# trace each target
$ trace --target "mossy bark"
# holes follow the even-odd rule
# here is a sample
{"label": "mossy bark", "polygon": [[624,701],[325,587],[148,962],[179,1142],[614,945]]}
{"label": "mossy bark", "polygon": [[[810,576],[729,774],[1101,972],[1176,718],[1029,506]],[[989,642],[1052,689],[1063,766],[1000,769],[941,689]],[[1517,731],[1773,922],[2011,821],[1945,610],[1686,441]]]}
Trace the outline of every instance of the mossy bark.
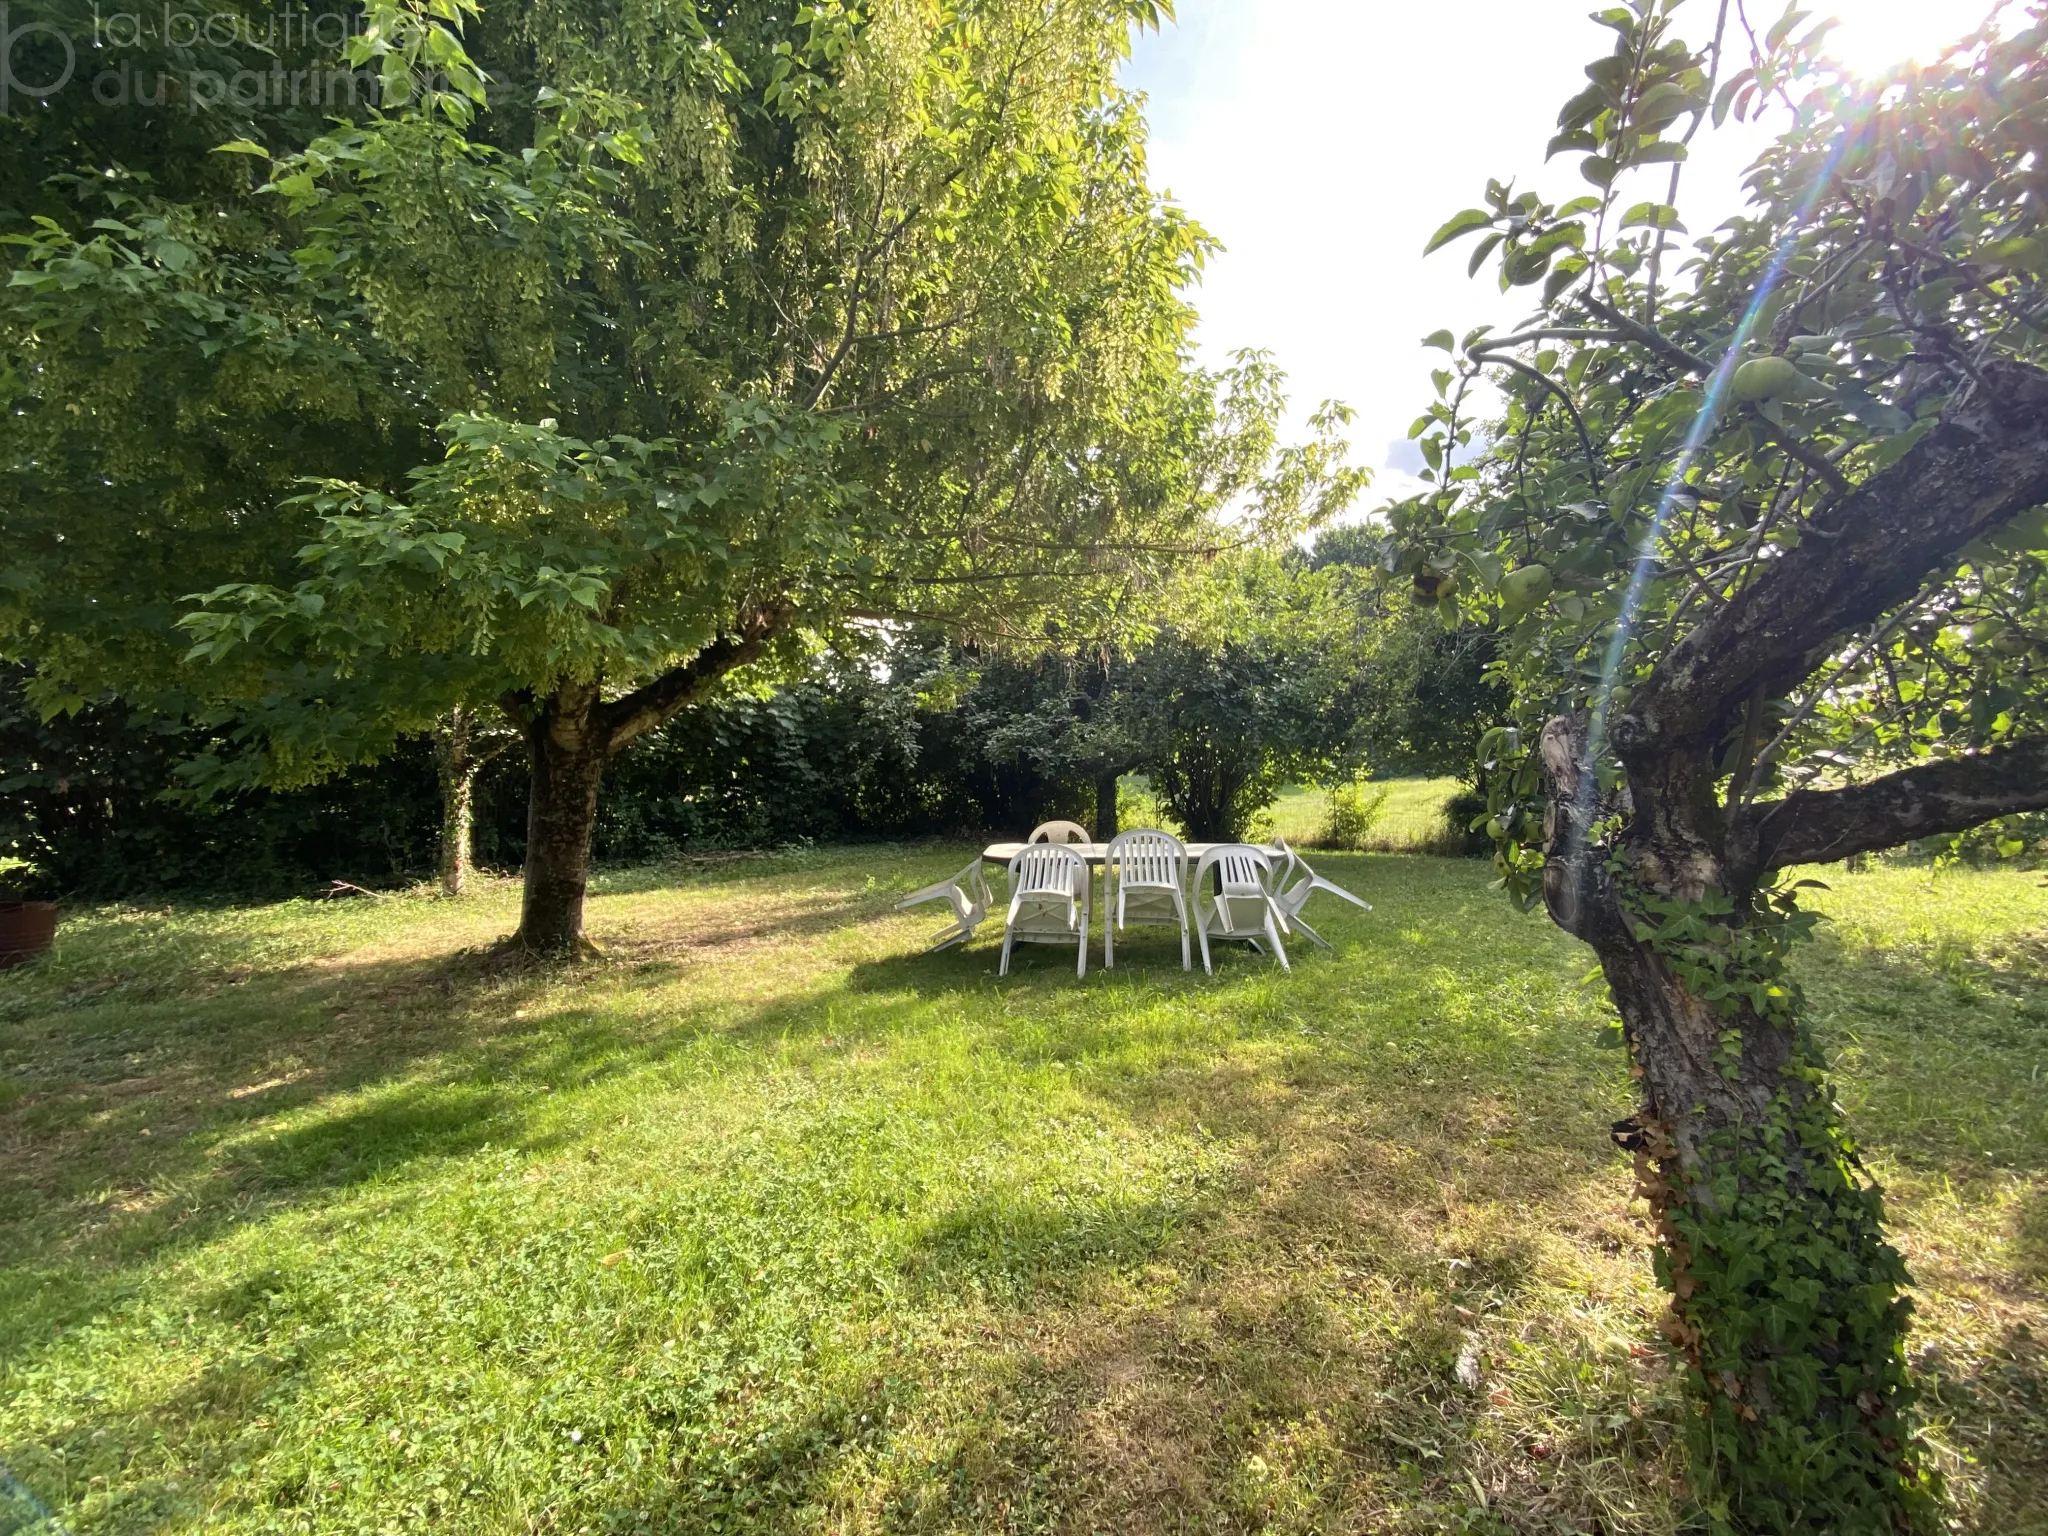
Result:
{"label": "mossy bark", "polygon": [[1544,732],[1541,751],[1550,804],[1543,896],[1554,920],[1594,948],[1620,1014],[1642,1100],[1638,1114],[1614,1127],[1616,1142],[1635,1155],[1637,1182],[1658,1230],[1657,1275],[1671,1296],[1664,1329],[1692,1386],[1695,1476],[1722,1529],[1740,1532],[1895,1532],[1933,1528],[1937,1490],[1907,1420],[1913,1397],[1903,1351],[1910,1314],[1905,1263],[1884,1238],[1881,1193],[1857,1163],[1800,1011],[1798,988],[1781,970],[1781,912],[1733,880],[1715,846],[1716,808],[1692,794],[1659,794],[1697,781],[1697,767],[1673,753],[1666,782],[1649,773],[1602,801],[1587,769],[1585,721],[1557,719]]}
{"label": "mossy bark", "polygon": [[482,763],[473,748],[474,720],[469,710],[457,706],[444,723],[437,746],[437,764],[440,784],[441,820],[437,844],[437,876],[441,897],[454,900],[465,893],[473,864],[474,785]]}

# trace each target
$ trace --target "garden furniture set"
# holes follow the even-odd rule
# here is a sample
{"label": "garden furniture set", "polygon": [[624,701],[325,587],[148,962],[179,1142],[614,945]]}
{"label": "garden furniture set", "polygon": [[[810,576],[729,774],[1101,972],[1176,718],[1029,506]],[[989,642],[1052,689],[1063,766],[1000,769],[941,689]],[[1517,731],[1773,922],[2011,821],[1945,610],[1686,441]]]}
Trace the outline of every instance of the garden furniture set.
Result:
{"label": "garden furniture set", "polygon": [[1322,890],[1371,911],[1368,903],[1317,874],[1288,844],[1186,843],[1161,830],[1143,829],[1122,833],[1105,843],[1091,841],[1086,829],[1071,821],[1052,821],[1035,828],[1028,842],[992,844],[957,874],[914,892],[897,904],[898,910],[942,900],[953,910],[954,921],[934,936],[926,954],[966,942],[996,903],[982,863],[1004,864],[1010,892],[999,973],[1007,976],[1013,946],[1020,942],[1075,946],[1077,976],[1085,976],[1092,914],[1094,864],[1104,867],[1104,964],[1113,969],[1117,931],[1143,925],[1178,929],[1184,969],[1192,969],[1191,929],[1208,973],[1213,973],[1211,941],[1239,941],[1272,954],[1284,971],[1290,969],[1281,936],[1298,932],[1326,950],[1331,945],[1299,915],[1312,894]]}

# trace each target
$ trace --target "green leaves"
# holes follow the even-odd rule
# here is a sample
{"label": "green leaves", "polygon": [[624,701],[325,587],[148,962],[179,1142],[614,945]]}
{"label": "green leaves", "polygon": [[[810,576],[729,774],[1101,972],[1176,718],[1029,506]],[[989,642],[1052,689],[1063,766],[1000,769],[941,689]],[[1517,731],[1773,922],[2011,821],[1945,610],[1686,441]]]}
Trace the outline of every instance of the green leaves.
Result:
{"label": "green leaves", "polygon": [[[1283,446],[1277,370],[1193,366],[1185,291],[1211,242],[1146,184],[1142,121],[1114,75],[1129,12],[1005,1],[873,27],[854,6],[740,7],[709,28],[698,6],[660,0],[629,28],[538,0],[479,24],[463,0],[376,0],[351,40],[349,59],[382,77],[380,110],[164,114],[164,152],[131,175],[73,174],[158,139],[87,148],[57,122],[8,195],[44,218],[12,230],[4,316],[15,385],[0,633],[60,682],[257,710],[346,670],[388,702],[427,658],[488,696],[601,675],[620,688],[662,675],[715,634],[770,607],[818,630],[903,612],[1007,640],[1042,630],[1046,616],[1103,628],[1186,558],[1329,519],[1365,475],[1344,462],[1342,408],[1318,412],[1309,441]],[[509,62],[525,102],[478,133],[486,71]],[[1219,524],[1217,508],[1240,501],[1259,510],[1257,529]]]}
{"label": "green leaves", "polygon": [[1755,94],[1755,71],[1743,68],[1730,76],[1717,92],[1712,107],[1712,123],[1718,129],[1730,115],[1731,106],[1738,122],[1744,118],[1747,103]]}
{"label": "green leaves", "polygon": [[377,64],[379,70],[380,98],[386,108],[416,106],[456,127],[466,127],[485,100],[485,77],[466,52],[459,38],[465,21],[480,11],[476,0],[367,0],[359,28],[350,36],[343,55],[351,65]]}
{"label": "green leaves", "polygon": [[1896,406],[1874,395],[1853,380],[1836,387],[1834,394],[1837,401],[1848,414],[1877,433],[1886,436],[1906,431],[1912,424],[1912,418]]}
{"label": "green leaves", "polygon": [[2048,276],[2048,236],[2015,236],[1995,241],[1983,249],[1982,259],[2035,278]]}
{"label": "green leaves", "polygon": [[1588,125],[1611,105],[1610,94],[1604,86],[1597,82],[1583,90],[1567,102],[1558,115],[1557,123],[1562,132],[1559,137],[1586,131],[1587,148],[1597,141],[1588,130]]}
{"label": "green leaves", "polygon": [[1625,212],[1619,225],[1620,229],[1645,228],[1682,233],[1686,232],[1675,207],[1655,202],[1646,201],[1634,205]]}
{"label": "green leaves", "polygon": [[1704,110],[1708,103],[1675,80],[1663,80],[1644,92],[1636,102],[1630,115],[1632,124],[1638,132],[1651,133],[1661,130],[1683,115]]}
{"label": "green leaves", "polygon": [[[1660,133],[1717,103],[1724,116],[1752,93],[1761,107],[1790,70],[1822,68],[1798,19],[1776,33],[1775,51],[1711,87],[1697,57],[1647,12],[1629,23],[1636,41],[1597,62],[1565,109],[1553,148],[1580,148],[1604,194],[1553,207],[1498,182],[1453,224],[1476,239],[1473,268],[1498,259],[1502,285],[1540,288],[1545,308],[1519,346],[1461,353],[1433,378],[1437,400],[1410,428],[1424,456],[1426,493],[1388,511],[1387,571],[1405,581],[1418,569],[1459,570],[1462,618],[1501,626],[1504,670],[1533,709],[1593,705],[1618,642],[1620,698],[1705,614],[1767,569],[1834,490],[1813,464],[1823,458],[1851,483],[1886,470],[1922,440],[1963,373],[1930,384],[1927,339],[1943,326],[1987,349],[2045,361],[2039,339],[2010,325],[2048,271],[2037,211],[2020,203],[2025,139],[1971,113],[1974,65],[1945,66],[1937,96],[1872,119],[1869,132],[1842,140],[1831,122],[1793,120],[1760,169],[1760,211],[1707,237],[1680,279],[1663,269],[1654,296],[1661,351],[1618,327],[1650,312],[1652,255],[1686,230],[1668,199],[1609,200],[1629,168],[1682,163],[1683,147]],[[1995,607],[2014,623],[2001,646],[1957,642],[1954,628],[1901,626],[1888,658],[1857,661],[1841,705],[1815,708],[1763,773],[1764,792],[2048,728],[2048,698],[2033,636],[2048,632],[2048,565],[2029,530],[1962,551],[1936,605],[1963,606],[1980,578],[1996,587]],[[1462,418],[1470,386],[1483,376],[1499,386],[1504,405],[1484,424]],[[1709,389],[1715,363],[1746,334],[1733,394]],[[1962,122],[1979,159],[1928,150]],[[1839,179],[1802,205],[1839,143]],[[2016,43],[2012,64],[2037,95],[2042,86]],[[1783,250],[1778,286],[1759,294],[1758,281]],[[1605,207],[1604,246],[1593,250],[1590,213]],[[1881,697],[1891,724],[1871,733],[1869,712]],[[1461,439],[1483,445],[1469,464],[1453,454]],[[1910,273],[1904,310],[1888,285]],[[1636,604],[1627,633],[1614,637],[1626,601]]]}
{"label": "green leaves", "polygon": [[1811,13],[1789,6],[1784,14],[1768,29],[1763,46],[1767,53],[1773,53],[1782,47],[1794,28]]}
{"label": "green leaves", "polygon": [[1423,253],[1427,256],[1451,241],[1475,230],[1487,227],[1493,222],[1493,216],[1482,210],[1466,209],[1454,216],[1438,229],[1426,244]]}

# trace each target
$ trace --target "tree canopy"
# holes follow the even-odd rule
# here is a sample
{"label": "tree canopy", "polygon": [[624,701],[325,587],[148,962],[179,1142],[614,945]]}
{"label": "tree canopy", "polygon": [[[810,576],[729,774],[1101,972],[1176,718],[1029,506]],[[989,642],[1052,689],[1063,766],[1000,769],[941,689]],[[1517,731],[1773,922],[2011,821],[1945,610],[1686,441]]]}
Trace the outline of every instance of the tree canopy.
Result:
{"label": "tree canopy", "polygon": [[204,166],[48,175],[20,195],[55,209],[19,234],[5,321],[16,389],[7,531],[25,552],[0,619],[9,655],[32,657],[46,707],[112,689],[238,718],[256,753],[215,767],[292,783],[376,754],[452,707],[500,702],[526,732],[534,773],[525,940],[551,948],[575,941],[595,790],[606,759],[734,670],[850,624],[926,620],[969,633],[1043,642],[1045,621],[1098,626],[1176,563],[1230,541],[1214,512],[1242,492],[1277,531],[1328,509],[1330,439],[1276,454],[1277,376],[1252,360],[1219,380],[1189,363],[1185,298],[1207,238],[1145,183],[1142,118],[1114,78],[1132,27],[1159,19],[1152,4],[801,5],[409,8],[379,0],[350,56],[381,71],[383,103],[316,132],[291,111],[221,121]]}
{"label": "tree canopy", "polygon": [[[1506,886],[1596,948],[1615,996],[1646,1102],[1616,1136],[1633,1151],[1664,1240],[1658,1271],[1673,1292],[1669,1334],[1697,1389],[1700,1471],[1719,1517],[1741,1530],[1876,1529],[1931,1519],[1933,1488],[1910,1429],[1903,1262],[1882,1239],[1880,1203],[1841,1129],[1782,954],[1811,924],[1778,872],[2048,806],[2048,523],[2048,429],[2041,165],[2048,125],[2048,15],[2038,6],[1994,20],[1933,62],[1858,80],[1827,61],[1825,31],[1794,10],[1767,26],[1729,2],[1680,36],[1674,0],[1642,0],[1598,13],[1615,42],[1561,112],[1550,154],[1572,156],[1591,194],[1557,200],[1496,182],[1430,242],[1475,241],[1469,263],[1531,293],[1534,315],[1512,331],[1427,338],[1450,355],[1416,427],[1432,486],[1390,512],[1385,561],[1424,600],[1496,625],[1520,724],[1487,737],[1495,836]],[[1778,135],[1750,172],[1744,213],[1687,246],[1676,194],[1690,139],[1730,118],[1769,120]]]}

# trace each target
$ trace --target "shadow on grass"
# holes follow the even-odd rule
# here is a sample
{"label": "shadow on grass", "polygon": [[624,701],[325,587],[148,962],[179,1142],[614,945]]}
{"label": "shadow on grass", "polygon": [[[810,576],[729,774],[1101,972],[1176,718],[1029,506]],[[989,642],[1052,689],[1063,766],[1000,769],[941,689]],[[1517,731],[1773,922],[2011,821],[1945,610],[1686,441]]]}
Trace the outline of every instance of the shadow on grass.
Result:
{"label": "shadow on grass", "polygon": [[[585,1088],[659,1062],[696,1041],[720,1008],[715,996],[654,1018],[620,1017],[561,999],[561,986],[586,981],[620,1002],[662,987],[734,944],[803,945],[875,906],[875,897],[854,893],[739,914],[717,912],[673,942],[632,933],[612,958],[560,968],[521,965],[485,948],[377,961],[318,956],[267,970],[238,968],[182,997],[171,986],[129,986],[89,964],[75,967],[40,997],[25,991],[8,1000],[9,1095],[0,1101],[0,1245],[20,1255],[141,1256],[172,1243],[205,1243],[225,1227],[427,1161],[462,1156],[488,1144],[542,1152],[561,1134],[536,1128],[532,1117],[555,1090]],[[815,1026],[813,1005],[764,1009],[753,1034]],[[96,1309],[99,1297],[77,1290],[46,1324]]]}
{"label": "shadow on grass", "polygon": [[[1006,1210],[976,1208],[930,1232],[919,1247],[949,1285],[994,1269],[1023,1282],[1014,1297],[994,1296],[985,1342],[949,1385],[966,1409],[915,1466],[916,1509],[934,1527],[1007,1528],[995,1512],[1035,1506],[1055,1528],[1143,1532],[1267,1529],[1282,1508],[1298,1529],[1391,1529],[1397,1507],[1436,1513],[1442,1530],[1591,1529],[1639,1496],[1612,1469],[1673,1465],[1678,1440],[1668,1391],[1627,1355],[1578,1365],[1561,1390],[1572,1412],[1516,1420],[1457,1379],[1467,1342],[1481,1338],[1489,1377],[1527,1348],[1528,1313],[1544,1305],[1542,1231],[1603,1200],[1617,1176],[1589,1111],[1584,1136],[1507,1156],[1490,1153],[1427,1102],[1397,1095],[1370,1069],[1277,1095],[1269,1076],[1223,1065],[1177,1074],[1170,1092],[1110,1093],[1136,1120],[1177,1130],[1194,1121],[1231,1132],[1235,1169],[1189,1202],[1136,1204],[1092,1225],[1043,1211],[1044,1230]],[[1508,1500],[1494,1524],[1484,1506],[1495,1495]]]}
{"label": "shadow on grass", "polygon": [[1199,1199],[1191,1189],[1181,1197],[1082,1202],[988,1197],[948,1212],[919,1232],[907,1249],[902,1266],[907,1277],[936,1300],[967,1295],[1010,1306],[1067,1293],[1074,1283],[1095,1270],[1133,1265],[1156,1254],[1202,1212]]}
{"label": "shadow on grass", "polygon": [[1797,971],[1811,1002],[1817,1037],[1834,1060],[1859,1138],[1907,1168],[1963,1182],[2048,1170],[2048,1113],[2036,1083],[2048,1054],[2048,997],[2038,960],[2024,944],[1981,955],[1939,950],[1887,952],[1844,943],[1826,931],[1797,960]]}
{"label": "shadow on grass", "polygon": [[[1022,1063],[1089,1063],[1120,1047],[1131,1005],[1230,1010],[1235,1041],[1286,1041],[1287,1060],[1305,1063],[1321,1049],[1275,1001],[1314,983],[1315,958],[1290,980],[1249,952],[1220,957],[1217,977],[1182,972],[1172,935],[1141,935],[1125,945],[1123,966],[1077,984],[1056,951],[1028,954],[1008,981],[994,981],[992,948],[856,964],[842,987],[740,1008],[709,995],[650,1020],[633,1015],[631,994],[666,982],[674,968],[589,967],[625,1008],[566,1006],[551,975],[497,974],[462,957],[295,965],[217,991],[202,1015],[175,1001],[76,1007],[30,1018],[66,1061],[73,1082],[11,1107],[6,1131],[26,1137],[27,1117],[68,1096],[86,1106],[5,1175],[27,1202],[11,1213],[49,1263],[9,1325],[16,1365],[29,1368],[62,1328],[114,1311],[158,1258],[253,1219],[485,1145],[543,1151],[563,1135],[537,1114],[546,1093],[656,1066],[712,1031],[743,1053],[770,1045],[822,1052],[833,1037],[890,1036],[972,1012],[987,1048]],[[1507,1240],[1460,1244],[1448,1270],[1426,1204],[1438,1181],[1424,1159],[1388,1160],[1363,1141],[1297,1176],[1268,1171],[1253,1235],[1221,1233],[1242,1185],[1203,1187],[1133,1199],[998,1194],[951,1210],[909,1235],[898,1259],[905,1280],[936,1309],[976,1295],[1001,1327],[1044,1326],[1053,1339],[1015,1354],[1010,1385],[969,1375],[974,1393],[1016,1406],[987,1445],[942,1425],[930,1451],[884,1422],[927,1401],[928,1384],[878,1371],[741,1445],[682,1449],[639,1494],[606,1507],[662,1530],[719,1518],[777,1530],[852,1461],[894,1457],[907,1469],[889,1496],[898,1506],[1002,1525],[997,1512],[1074,1506],[1066,1477],[1146,1480],[1144,1456],[1104,1456],[1089,1425],[1133,1421],[1117,1398],[1125,1370],[1157,1383],[1187,1432],[1210,1505],[1248,1429],[1336,1401],[1316,1368],[1344,1336],[1314,1286],[1272,1297],[1222,1291],[1183,1310],[1226,1315],[1208,1344],[1193,1323],[1106,1319],[1085,1295],[1096,1281],[1160,1263],[1198,1269],[1220,1233],[1232,1242],[1231,1271],[1303,1238],[1348,1243],[1437,1296],[1518,1295],[1529,1261]],[[1363,1109],[1326,1078],[1279,1098],[1264,1075],[1202,1060],[1186,1068],[1096,1073],[1086,1084],[1108,1119],[1185,1135],[1196,1118],[1246,1140],[1260,1164],[1311,1138],[1302,1116],[1353,1117]],[[61,1482],[93,1463],[92,1434],[130,1446],[163,1424],[241,1426],[321,1393],[348,1341],[334,1337],[290,1359],[218,1359],[176,1385],[106,1407],[36,1466]],[[1402,1336],[1418,1399],[1448,1413],[1452,1344],[1435,1302]],[[203,1301],[224,1318],[261,1310],[276,1277],[252,1271]],[[1305,1206],[1329,1191],[1374,1192],[1370,1219],[1351,1209],[1335,1227]],[[830,905],[801,913],[774,937],[796,944],[847,918]],[[123,1495],[144,1525],[160,1517],[164,1488],[135,1475]],[[1432,1129],[1380,1128],[1427,1148],[1457,1129],[1433,1108]],[[94,1197],[95,1184],[132,1195],[132,1211]],[[1426,1443],[1461,1466],[1453,1434]],[[1386,1072],[1338,1071],[1381,1084]],[[1486,1093],[1507,1083],[1489,1066]]]}
{"label": "shadow on grass", "polygon": [[[539,1152],[568,1135],[537,1113],[549,1093],[655,1067],[713,1033],[744,1055],[782,1048],[801,1071],[845,1040],[879,1040],[969,1019],[981,1051],[1032,1067],[1052,1059],[1092,1067],[1076,1081],[1104,1118],[1160,1135],[1228,1140],[1232,1172],[1172,1197],[1070,1201],[1029,1195],[972,1200],[909,1232],[899,1270],[927,1312],[972,1297],[989,1332],[942,1364],[866,1356],[801,1412],[714,1445],[688,1403],[638,1408],[671,1447],[630,1493],[560,1487],[561,1507],[622,1529],[786,1529],[859,1469],[887,1523],[978,1528],[1251,1529],[1287,1518],[1300,1528],[1373,1529],[1396,1506],[1473,1530],[1594,1528],[1611,1470],[1671,1465],[1671,1406],[1627,1355],[1581,1359],[1548,1417],[1461,1386],[1457,1363],[1475,1336],[1489,1383],[1539,1323],[1552,1241],[1593,1245],[1639,1276],[1641,1239],[1609,1232],[1620,1160],[1602,1135],[1617,1058],[1595,1056],[1571,1007],[1528,1023],[1419,1005],[1400,1020],[1376,1012],[1375,982],[1444,965],[1443,916],[1485,899],[1472,872],[1317,859],[1382,910],[1328,918],[1338,964],[1302,945],[1293,977],[1235,946],[1212,978],[1181,972],[1176,937],[1140,934],[1106,972],[1075,981],[1069,954],[1034,947],[999,982],[990,927],[968,950],[861,961],[836,985],[755,1006],[705,996],[651,1018],[564,1003],[553,974],[500,975],[460,957],[293,967],[236,983],[202,1019],[175,1000],[60,1010],[30,1020],[75,1078],[0,1109],[0,1189],[49,1276],[6,1328],[28,1364],[59,1328],[108,1308],[148,1260],[274,1210],[490,1145]],[[325,1390],[308,1359],[226,1361],[134,1407],[117,1443],[178,1422],[236,1426]],[[1979,1374],[1972,1442],[2019,1467],[2043,1465],[2038,1359]],[[740,922],[741,941],[803,944],[888,902],[862,892]],[[1904,983],[1950,986],[1856,954],[1828,953],[1830,1007],[1896,1004]],[[699,962],[654,947],[581,971],[626,1001]],[[1217,1032],[1133,1062],[1118,1056],[1144,1008]],[[1932,1070],[1911,1082],[1930,1122],[1968,1112],[1982,1086],[1966,1073]],[[1873,1072],[1897,1079],[1911,1008],[1863,1023]],[[1479,981],[1500,985],[1527,961],[1503,925],[1468,962]],[[221,1288],[212,1301],[223,1314],[260,1309],[273,1277],[258,1271]],[[129,1524],[148,1524],[167,1492],[138,1479]],[[1940,1155],[1970,1165],[1972,1144],[1939,1143]],[[1353,990],[1349,1011],[1328,1009],[1333,984]],[[77,1468],[35,1464],[59,1484]]]}
{"label": "shadow on grass", "polygon": [[[929,999],[955,995],[1037,1002],[1055,989],[1069,989],[1077,1003],[1091,1003],[1106,989],[1157,988],[1180,984],[1191,990],[1206,981],[1198,960],[1191,974],[1180,970],[1177,948],[1169,960],[1163,944],[1154,955],[1139,951],[1124,957],[1113,971],[1101,969],[1099,951],[1092,953],[1087,977],[1076,977],[1073,949],[1058,950],[1048,946],[1019,946],[1006,977],[998,974],[999,948],[980,941],[934,954],[899,955],[855,964],[847,976],[846,989],[859,994],[897,994]],[[1224,965],[1224,980],[1232,979],[1236,966]]]}
{"label": "shadow on grass", "polygon": [[1947,1421],[1947,1438],[1960,1443],[1984,1471],[1985,1480],[1973,1507],[1958,1511],[1957,1529],[1988,1533],[2048,1530],[2048,1483],[2036,1470],[2048,1463],[2048,1346],[2023,1324],[2006,1328],[1996,1344],[1962,1367],[1931,1349],[1918,1356],[1916,1378],[1923,1393],[1922,1412],[1929,1418]]}

